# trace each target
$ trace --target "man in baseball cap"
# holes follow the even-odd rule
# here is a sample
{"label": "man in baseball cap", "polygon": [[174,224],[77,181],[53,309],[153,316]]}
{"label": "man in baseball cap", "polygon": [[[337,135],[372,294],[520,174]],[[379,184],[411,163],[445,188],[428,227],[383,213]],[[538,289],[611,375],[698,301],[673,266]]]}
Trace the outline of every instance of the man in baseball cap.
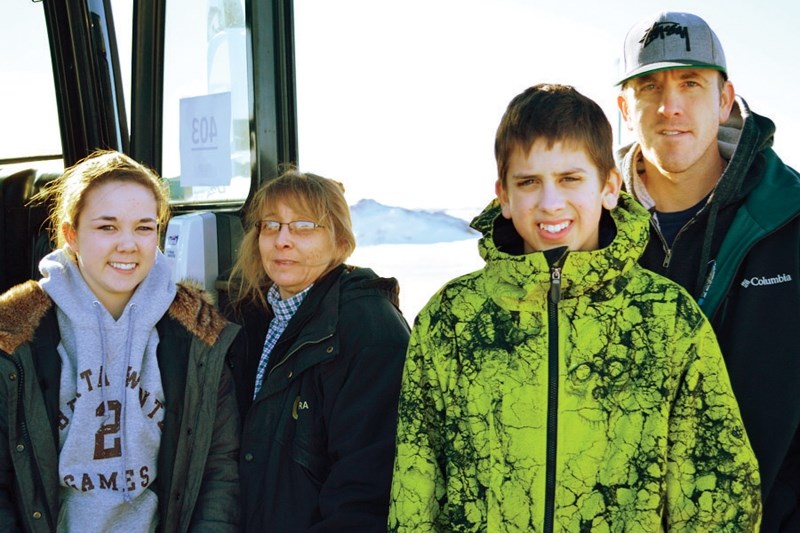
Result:
{"label": "man in baseball cap", "polygon": [[[651,239],[639,262],[681,284],[696,298],[715,328],[750,441],[759,461],[763,506],[762,532],[800,531],[800,351],[800,174],[785,165],[771,148],[776,125],[770,120],[751,111],[744,99],[735,94],[720,41],[704,20],[690,13],[662,12],[632,26],[624,41],[624,71],[619,82],[618,107],[627,126],[635,135],[636,141],[618,150],[618,160],[627,190],[652,212]],[[696,466],[702,468],[702,452],[698,450]]]}

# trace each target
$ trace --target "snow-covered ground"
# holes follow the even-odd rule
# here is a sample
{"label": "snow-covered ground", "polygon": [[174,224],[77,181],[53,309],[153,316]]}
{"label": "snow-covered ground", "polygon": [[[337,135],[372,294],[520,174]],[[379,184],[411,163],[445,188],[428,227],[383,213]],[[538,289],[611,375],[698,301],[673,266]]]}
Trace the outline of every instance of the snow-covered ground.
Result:
{"label": "snow-covered ground", "polygon": [[419,311],[429,299],[444,283],[458,276],[478,269],[483,266],[483,261],[478,254],[476,237],[464,240],[423,244],[388,244],[357,246],[355,252],[346,263],[371,268],[378,274],[385,277],[396,277],[400,285],[400,306],[410,326]]}
{"label": "snow-covered ground", "polygon": [[468,222],[459,216],[453,216],[442,211],[421,211],[383,205],[372,200],[363,200],[351,207],[354,231],[357,239],[357,249],[346,263],[371,268],[380,276],[397,278],[400,285],[400,306],[410,325],[419,311],[433,294],[445,283],[455,277],[481,268],[484,264],[477,251],[477,232],[469,228]]}
{"label": "snow-covered ground", "polygon": [[367,246],[381,244],[416,244],[446,242],[475,238],[479,234],[469,227],[467,220],[458,216],[454,216],[443,211],[435,211],[417,210],[383,205],[373,200],[365,199],[350,207],[353,227],[359,246]]}

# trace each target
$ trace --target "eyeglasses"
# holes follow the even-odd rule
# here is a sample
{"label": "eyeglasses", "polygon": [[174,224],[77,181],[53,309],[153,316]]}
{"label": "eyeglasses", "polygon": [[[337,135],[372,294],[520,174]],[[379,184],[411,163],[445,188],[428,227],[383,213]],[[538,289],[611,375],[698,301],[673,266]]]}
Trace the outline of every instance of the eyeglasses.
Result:
{"label": "eyeglasses", "polygon": [[298,220],[285,223],[273,220],[259,220],[256,225],[259,230],[261,235],[274,235],[278,234],[283,226],[287,226],[291,234],[298,235],[308,235],[316,229],[325,227],[323,226],[311,221],[303,220]]}

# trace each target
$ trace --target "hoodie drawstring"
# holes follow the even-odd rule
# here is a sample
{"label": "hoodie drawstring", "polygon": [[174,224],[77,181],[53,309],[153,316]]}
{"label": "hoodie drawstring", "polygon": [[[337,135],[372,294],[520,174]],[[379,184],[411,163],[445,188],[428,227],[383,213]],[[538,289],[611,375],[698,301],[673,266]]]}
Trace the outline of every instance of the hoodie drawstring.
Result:
{"label": "hoodie drawstring", "polygon": [[712,202],[709,197],[710,211],[705,230],[699,265],[698,266],[698,275],[695,284],[695,289],[693,293],[695,297],[702,297],[706,289],[709,273],[709,260],[711,253],[712,240],[718,215],[719,207],[719,202]]}
{"label": "hoodie drawstring", "polygon": [[[126,425],[127,390],[127,377],[130,366],[131,356],[131,344],[136,304],[129,305],[129,316],[126,340],[126,353],[122,384],[121,428],[120,429],[121,447],[123,466],[123,479],[125,479],[124,475],[127,470],[127,460],[126,431],[127,423]],[[127,490],[127,486],[123,486],[123,497],[126,502],[131,502],[132,498]]]}
{"label": "hoodie drawstring", "polygon": [[92,304],[96,316],[101,343],[101,373],[99,386],[101,391],[101,399],[104,409],[103,424],[105,425],[110,416],[111,410],[106,396],[107,366],[107,355],[105,331],[102,322],[103,312],[104,308],[100,302],[95,300]]}
{"label": "hoodie drawstring", "polygon": [[[127,390],[127,379],[131,358],[131,344],[136,304],[131,304],[129,308],[128,325],[125,346],[125,364],[121,384],[121,391],[120,434],[122,461],[123,465],[122,479],[125,479],[125,473],[127,469],[126,424]],[[104,407],[103,425],[105,425],[111,415],[111,408],[106,396],[107,368],[107,354],[105,330],[102,321],[104,306],[98,301],[94,301],[93,306],[97,320],[101,343],[101,363],[102,373],[100,379],[101,400]],[[131,502],[132,498],[127,489],[127,484],[123,484],[122,491],[125,502]]]}

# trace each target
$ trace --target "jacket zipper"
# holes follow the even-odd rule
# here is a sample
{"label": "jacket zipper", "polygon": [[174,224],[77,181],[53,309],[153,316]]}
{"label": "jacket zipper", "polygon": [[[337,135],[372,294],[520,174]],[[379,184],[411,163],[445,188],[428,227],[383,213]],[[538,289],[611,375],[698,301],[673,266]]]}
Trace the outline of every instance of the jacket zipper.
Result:
{"label": "jacket zipper", "polygon": [[[664,252],[664,259],[662,263],[662,267],[666,270],[669,266],[671,258],[671,249],[668,245],[663,235],[657,222],[651,217],[651,225],[654,229],[662,245],[662,248]],[[677,241],[677,236],[684,230],[681,228],[675,238]]]}
{"label": "jacket zipper", "polygon": [[553,531],[554,525],[557,443],[558,403],[559,376],[558,305],[561,298],[561,269],[560,261],[550,267],[550,286],[548,302],[548,381],[546,463],[544,532],[548,533]]}
{"label": "jacket zipper", "polygon": [[[20,424],[22,441],[27,448],[30,455],[33,468],[40,484],[44,486],[41,474],[38,467],[38,463],[33,455],[34,451],[27,424],[25,415],[24,402],[24,390],[25,378],[23,368],[21,364],[16,358],[9,356],[9,358],[16,368],[17,378],[17,416]],[[45,504],[42,511],[45,515],[43,518],[47,521],[48,527],[52,527],[49,510]],[[24,519],[29,520],[30,516]]]}
{"label": "jacket zipper", "polygon": [[27,424],[24,415],[23,397],[24,381],[24,371],[22,365],[13,357],[8,357],[15,366],[17,377],[17,408],[18,412],[17,414],[21,427],[22,438],[27,445],[30,441],[28,433]]}
{"label": "jacket zipper", "polygon": [[267,375],[262,386],[266,385],[267,380],[277,368],[284,364],[293,354],[298,352],[302,348],[308,345],[313,344],[317,344],[322,342],[334,336],[333,334],[329,334],[318,339],[306,341],[301,344],[294,349],[290,351],[277,363],[270,370]]}
{"label": "jacket zipper", "polygon": [[706,209],[705,204],[688,222],[681,227],[675,236],[672,243],[672,247],[668,246],[657,222],[653,217],[653,214],[651,214],[650,222],[660,240],[665,255],[662,263],[662,267],[667,270],[670,264],[672,255],[672,250],[677,242],[682,233],[686,230],[686,228],[693,224],[698,216]]}

